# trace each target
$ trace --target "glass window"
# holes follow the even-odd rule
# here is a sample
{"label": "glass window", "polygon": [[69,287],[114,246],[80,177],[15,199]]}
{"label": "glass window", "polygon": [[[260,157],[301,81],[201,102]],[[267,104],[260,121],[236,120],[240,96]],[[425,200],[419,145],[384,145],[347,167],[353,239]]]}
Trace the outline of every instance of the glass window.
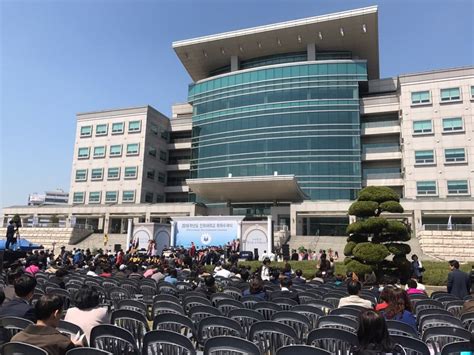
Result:
{"label": "glass window", "polygon": [[112,126],[112,134],[122,134],[124,131],[124,124],[123,122],[119,122],[117,123],[113,123]]}
{"label": "glass window", "polygon": [[449,88],[447,89],[441,89],[441,102],[457,101],[460,100],[460,89],[458,88]]}
{"label": "glass window", "polygon": [[167,153],[164,151],[160,151],[160,160],[165,161],[167,161]]}
{"label": "glass window", "polygon": [[152,147],[148,147],[148,154],[151,156],[156,157],[157,152],[156,148]]}
{"label": "glass window", "polygon": [[122,154],[122,145],[111,145],[110,148],[110,157],[114,157],[121,156]]}
{"label": "glass window", "polygon": [[431,133],[433,132],[432,125],[432,121],[430,120],[421,120],[419,121],[414,121],[413,124],[413,132],[416,134],[426,134]]}
{"label": "glass window", "polygon": [[422,104],[429,103],[431,102],[430,97],[430,91],[420,91],[418,92],[412,92],[411,96],[412,104]]}
{"label": "glass window", "polygon": [[102,136],[107,135],[108,128],[108,124],[99,124],[97,125],[96,126],[96,136]]}
{"label": "glass window", "polygon": [[157,125],[156,127],[156,125],[152,123],[151,125],[150,123],[150,130],[153,135],[157,136],[159,132],[159,129]]}
{"label": "glass window", "polygon": [[89,195],[89,203],[100,203],[101,197],[101,192],[90,192]]}
{"label": "glass window", "polygon": [[127,144],[127,156],[138,155],[139,153],[139,144],[137,143],[133,143],[135,144]]}
{"label": "glass window", "polygon": [[101,168],[91,169],[91,180],[102,180],[103,178],[103,169]]}
{"label": "glass window", "polygon": [[89,153],[90,151],[88,147],[84,148],[79,148],[78,151],[78,159],[88,159],[89,157]]}
{"label": "glass window", "polygon": [[168,140],[169,136],[169,135],[168,131],[164,130],[162,130],[161,135],[162,138],[166,140]]}
{"label": "glass window", "polygon": [[468,194],[469,192],[468,181],[466,180],[448,180],[447,183],[448,194],[452,195],[452,194],[456,195],[457,194]]}
{"label": "glass window", "polygon": [[471,99],[474,99],[474,86],[472,86],[470,87],[471,93]]}
{"label": "glass window", "polygon": [[166,175],[163,173],[159,172],[158,175],[158,181],[162,183],[165,183],[166,179]]}
{"label": "glass window", "polygon": [[118,168],[108,168],[108,180],[115,180],[120,178],[120,168],[116,167]]}
{"label": "glass window", "polygon": [[80,137],[90,137],[92,134],[92,126],[88,125],[90,126],[82,126],[80,129]]}
{"label": "glass window", "polygon": [[131,190],[127,191],[123,191],[122,198],[122,202],[134,202],[135,200],[135,192],[134,190]]}
{"label": "glass window", "polygon": [[422,150],[418,151],[415,151],[415,164],[421,164],[419,165],[426,164],[433,164],[434,162],[434,151],[432,150]]}
{"label": "glass window", "polygon": [[153,199],[154,195],[152,192],[146,192],[145,197],[145,202],[148,203],[153,203]]}
{"label": "glass window", "polygon": [[140,132],[141,130],[141,121],[130,121],[128,125],[128,132],[131,133],[136,132]]}
{"label": "glass window", "polygon": [[137,167],[125,167],[124,172],[124,178],[127,179],[132,179],[137,177]]}
{"label": "glass window", "polygon": [[118,198],[118,192],[116,191],[108,191],[106,192],[105,201],[107,203],[112,203],[117,202]]}
{"label": "glass window", "polygon": [[445,149],[445,162],[447,163],[451,163],[466,162],[466,158],[465,149],[463,148],[453,148],[451,149]]}
{"label": "glass window", "polygon": [[154,180],[155,178],[155,169],[148,169],[146,175],[148,179]]}
{"label": "glass window", "polygon": [[78,169],[77,171],[76,169],[75,180],[76,182],[81,181],[86,181],[87,179],[87,169]]}
{"label": "glass window", "polygon": [[101,158],[105,157],[106,147],[104,146],[97,146],[99,147],[94,147],[94,158]]}
{"label": "glass window", "polygon": [[463,121],[461,117],[455,117],[453,118],[446,118],[442,120],[443,124],[443,132],[450,132],[463,131]]}
{"label": "glass window", "polygon": [[74,192],[73,197],[73,203],[84,203],[84,192]]}
{"label": "glass window", "polygon": [[437,194],[436,181],[418,181],[417,184],[417,194],[420,195],[435,195]]}

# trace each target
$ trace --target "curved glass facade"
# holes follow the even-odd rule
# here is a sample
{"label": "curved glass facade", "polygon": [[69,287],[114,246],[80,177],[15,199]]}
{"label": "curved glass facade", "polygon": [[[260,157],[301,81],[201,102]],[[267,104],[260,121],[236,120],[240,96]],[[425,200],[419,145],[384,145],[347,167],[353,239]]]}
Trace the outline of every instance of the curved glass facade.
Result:
{"label": "curved glass facade", "polygon": [[341,60],[326,62],[306,62],[275,65],[243,71],[238,71],[199,82],[189,87],[189,101],[193,106],[193,121],[191,178],[227,177],[231,173],[233,177],[244,176],[278,175],[294,174],[304,192],[312,199],[354,199],[361,186],[360,131],[358,82],[367,80],[366,61]]}

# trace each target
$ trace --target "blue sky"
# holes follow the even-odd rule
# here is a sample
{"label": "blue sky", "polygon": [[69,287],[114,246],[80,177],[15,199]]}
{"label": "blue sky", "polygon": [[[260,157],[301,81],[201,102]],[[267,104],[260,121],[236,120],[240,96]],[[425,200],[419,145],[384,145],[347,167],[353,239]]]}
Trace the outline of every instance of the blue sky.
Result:
{"label": "blue sky", "polygon": [[405,1],[269,0],[213,1],[171,0],[167,1],[121,0],[0,0],[0,84],[0,167],[0,207],[26,203],[28,194],[58,188],[69,189],[74,140],[76,113],[98,110],[150,104],[165,114],[170,114],[172,103],[186,101],[187,87],[190,79],[170,46],[173,41],[226,31],[379,4],[379,39],[381,76],[386,77],[404,73],[470,65],[474,62],[472,15],[474,11],[474,0],[429,1]]}

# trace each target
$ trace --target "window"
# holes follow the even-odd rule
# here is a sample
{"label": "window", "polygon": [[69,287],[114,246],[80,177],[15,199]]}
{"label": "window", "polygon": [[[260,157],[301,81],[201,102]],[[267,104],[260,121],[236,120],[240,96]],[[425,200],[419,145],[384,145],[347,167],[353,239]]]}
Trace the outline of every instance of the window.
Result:
{"label": "window", "polygon": [[96,126],[96,136],[102,136],[107,135],[108,128],[108,124],[99,124],[97,125]]}
{"label": "window", "polygon": [[87,181],[87,169],[78,169],[77,171],[76,169],[75,180],[76,182],[83,181]]}
{"label": "window", "polygon": [[125,167],[124,174],[124,178],[127,179],[133,179],[137,177],[137,167]]}
{"label": "window", "polygon": [[164,196],[159,194],[157,194],[156,197],[156,201],[157,203],[161,203],[164,202]]}
{"label": "window", "polygon": [[84,203],[84,192],[74,192],[73,197],[73,203]]}
{"label": "window", "polygon": [[471,99],[474,99],[474,86],[472,86],[470,87],[471,95]]}
{"label": "window", "polygon": [[129,133],[140,132],[141,130],[141,121],[130,121],[128,125],[128,131]]}
{"label": "window", "polygon": [[437,194],[436,181],[420,181],[418,182],[417,183],[417,194],[420,195],[435,195]]}
{"label": "window", "polygon": [[148,203],[153,203],[153,199],[154,195],[152,192],[146,192],[145,197],[145,202]]}
{"label": "window", "polygon": [[433,150],[422,150],[418,151],[415,151],[415,163],[416,165],[433,164],[434,162],[434,154]]}
{"label": "window", "polygon": [[162,183],[165,183],[166,179],[166,177],[164,173],[159,172],[158,175],[158,181]]}
{"label": "window", "polygon": [[443,133],[455,132],[459,132],[464,130],[463,125],[463,121],[461,117],[455,117],[453,118],[446,118],[442,120],[443,124]]}
{"label": "window", "polygon": [[449,88],[447,89],[441,89],[441,95],[440,93],[441,98],[441,102],[445,102],[458,101],[460,100],[460,89],[458,88]]}
{"label": "window", "polygon": [[135,198],[135,191],[131,190],[129,191],[123,191],[122,198],[122,202],[134,202]]}
{"label": "window", "polygon": [[116,180],[120,178],[120,168],[108,168],[108,180]]}
{"label": "window", "polygon": [[430,91],[420,91],[418,92],[412,92],[411,97],[412,103],[413,105],[420,104],[424,104],[429,103],[431,102],[430,95]]}
{"label": "window", "polygon": [[87,146],[87,148],[79,148],[78,151],[78,159],[88,159],[89,157],[90,150]]}
{"label": "window", "polygon": [[96,169],[92,169],[91,172],[91,180],[97,181],[98,180],[102,180],[103,178],[103,170],[102,168],[98,168]]}
{"label": "window", "polygon": [[127,144],[127,156],[138,155],[139,153],[139,144],[137,143],[133,143],[135,144]]}
{"label": "window", "polygon": [[167,159],[167,153],[165,151],[161,151],[160,149],[160,160],[165,161],[166,163]]}
{"label": "window", "polygon": [[105,202],[108,203],[113,203],[117,202],[118,198],[118,192],[116,191],[107,191],[105,196]]}
{"label": "window", "polygon": [[148,168],[147,173],[146,175],[148,179],[154,180],[155,178],[155,169],[149,169]]}
{"label": "window", "polygon": [[431,120],[421,120],[419,121],[414,121],[413,124],[413,130],[414,134],[426,134],[433,133],[432,122]]}
{"label": "window", "polygon": [[124,131],[124,123],[122,122],[118,122],[120,123],[113,123],[112,126],[112,135],[118,134],[122,134]]}
{"label": "window", "polygon": [[97,146],[99,147],[94,147],[94,158],[101,158],[105,157],[106,147],[104,146]]}
{"label": "window", "polygon": [[162,138],[166,140],[168,140],[169,136],[168,131],[164,130],[162,130],[161,135]]}
{"label": "window", "polygon": [[159,130],[158,126],[157,126],[154,124],[150,124],[150,130],[153,135],[157,136],[159,132]]}
{"label": "window", "polygon": [[451,195],[468,194],[469,192],[468,181],[466,180],[448,180],[447,183],[448,194]]}
{"label": "window", "polygon": [[156,148],[150,147],[148,149],[148,154],[151,156],[156,157],[157,152]]}
{"label": "window", "polygon": [[89,202],[90,204],[95,203],[100,203],[101,197],[101,192],[90,192],[89,195]]}
{"label": "window", "polygon": [[110,157],[118,157],[122,155],[122,145],[111,145],[110,148]]}
{"label": "window", "polygon": [[82,126],[80,129],[80,137],[90,137],[92,134],[92,126]]}
{"label": "window", "polygon": [[453,163],[466,162],[466,158],[465,149],[463,148],[453,148],[451,149],[445,149],[445,162],[448,163]]}

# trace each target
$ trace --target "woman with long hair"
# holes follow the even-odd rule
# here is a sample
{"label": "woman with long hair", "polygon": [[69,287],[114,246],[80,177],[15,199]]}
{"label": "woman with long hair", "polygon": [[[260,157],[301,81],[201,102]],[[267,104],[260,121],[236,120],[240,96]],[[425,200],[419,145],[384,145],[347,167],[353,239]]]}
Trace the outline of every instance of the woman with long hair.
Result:
{"label": "woman with long hair", "polygon": [[388,306],[382,311],[382,314],[386,319],[400,321],[407,324],[411,326],[417,331],[416,320],[412,312],[412,305],[405,290],[400,288],[396,288],[392,290],[389,296],[388,302]]}
{"label": "woman with long hair", "polygon": [[357,355],[383,353],[393,353],[395,345],[390,338],[385,319],[379,314],[373,310],[365,310],[359,316],[359,327],[357,333],[359,345],[353,349],[353,354]]}

